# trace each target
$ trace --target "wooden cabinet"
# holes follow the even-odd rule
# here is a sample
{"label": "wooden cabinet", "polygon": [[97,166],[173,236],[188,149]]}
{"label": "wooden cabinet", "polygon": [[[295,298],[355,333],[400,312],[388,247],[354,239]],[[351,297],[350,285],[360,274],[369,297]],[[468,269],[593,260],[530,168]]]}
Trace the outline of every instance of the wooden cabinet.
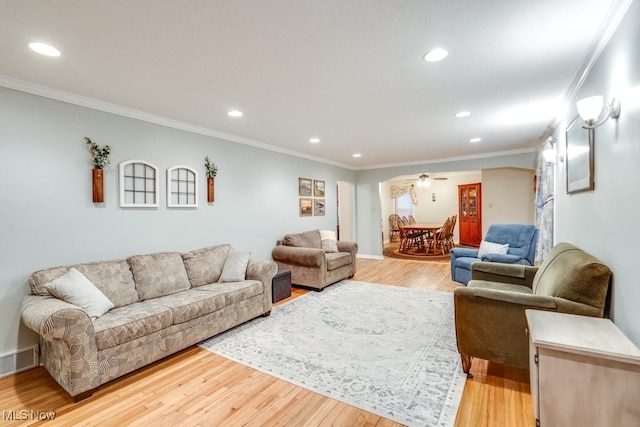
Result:
{"label": "wooden cabinet", "polygon": [[637,406],[640,393],[640,351],[609,319],[597,318],[536,310],[525,310],[529,330],[531,390],[536,426],[547,427],[559,426],[622,427],[640,426],[640,411]]}
{"label": "wooden cabinet", "polygon": [[460,245],[474,246],[479,247],[482,239],[481,204],[481,183],[458,185],[458,204],[459,212],[458,216],[459,232]]}

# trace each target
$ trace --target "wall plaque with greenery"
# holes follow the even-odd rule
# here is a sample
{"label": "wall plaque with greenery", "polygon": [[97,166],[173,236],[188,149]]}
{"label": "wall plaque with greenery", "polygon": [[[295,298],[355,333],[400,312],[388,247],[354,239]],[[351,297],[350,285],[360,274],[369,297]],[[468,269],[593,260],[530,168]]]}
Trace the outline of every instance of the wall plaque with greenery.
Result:
{"label": "wall plaque with greenery", "polygon": [[210,203],[214,202],[215,198],[214,189],[215,183],[214,179],[217,175],[218,171],[218,168],[216,164],[211,162],[207,155],[205,158],[205,166],[207,181],[207,201]]}
{"label": "wall plaque with greenery", "polygon": [[93,167],[92,174],[92,185],[93,203],[104,203],[104,168],[110,164],[110,160],[109,158],[111,149],[109,145],[100,146],[100,145],[94,143],[89,137],[85,137],[85,144],[92,158],[92,163]]}

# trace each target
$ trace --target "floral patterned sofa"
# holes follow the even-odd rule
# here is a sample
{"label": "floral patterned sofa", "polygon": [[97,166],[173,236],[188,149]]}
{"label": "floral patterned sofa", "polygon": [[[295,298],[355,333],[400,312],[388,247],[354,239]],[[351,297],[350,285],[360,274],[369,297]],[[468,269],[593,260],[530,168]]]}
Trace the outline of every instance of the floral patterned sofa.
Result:
{"label": "floral patterned sofa", "polygon": [[250,259],[249,252],[234,252],[231,245],[219,245],[183,253],[171,252],[132,256],[126,259],[89,263],[45,269],[32,274],[29,279],[31,294],[24,297],[21,309],[23,322],[40,335],[41,362],[58,383],[77,401],[90,396],[96,387],[256,317],[270,314],[272,303],[271,282],[278,268],[273,261]]}

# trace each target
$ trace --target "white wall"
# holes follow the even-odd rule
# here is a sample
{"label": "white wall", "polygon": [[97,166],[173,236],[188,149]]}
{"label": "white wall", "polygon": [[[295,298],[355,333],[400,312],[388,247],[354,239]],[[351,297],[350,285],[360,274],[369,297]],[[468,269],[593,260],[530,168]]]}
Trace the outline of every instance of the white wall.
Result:
{"label": "white wall", "polygon": [[[220,243],[232,243],[237,250],[250,250],[255,258],[271,259],[271,249],[285,233],[317,228],[336,229],[336,182],[341,181],[356,182],[356,172],[333,166],[77,106],[0,87],[0,260],[0,355],[37,342],[35,334],[20,324],[20,305],[23,295],[28,293],[27,280],[31,272],[44,268],[88,261],[122,258],[130,255],[162,251],[184,251]],[[118,207],[117,178],[117,163],[131,159],[146,159],[160,168],[160,207],[156,209],[122,209]],[[204,158],[207,154],[219,167],[215,190],[216,200],[212,205],[206,202],[204,175],[200,175],[199,204],[197,209],[166,209],[165,184],[166,168],[179,164],[189,165],[204,174]],[[82,140],[89,135],[96,143],[112,145],[112,165],[106,172],[105,204],[92,204],[90,158]],[[298,217],[298,180],[300,176],[326,180],[326,215],[321,217]]]}
{"label": "white wall", "polygon": [[565,146],[564,129],[576,115],[575,101],[591,95],[604,95],[607,100],[615,96],[621,100],[622,110],[619,120],[611,120],[595,130],[595,191],[566,195],[565,172],[565,163],[557,163],[556,168],[556,231],[555,242],[568,241],[589,252],[607,264],[613,270],[612,319],[635,344],[640,346],[640,284],[637,264],[638,260],[640,236],[637,214],[640,210],[640,56],[640,2],[633,2],[620,25],[590,72],[555,134],[561,147]]}
{"label": "white wall", "polygon": [[510,223],[534,224],[535,199],[533,182],[535,174],[535,170],[510,168],[499,168],[497,169],[486,169],[482,171],[482,219],[483,237],[491,224]]}

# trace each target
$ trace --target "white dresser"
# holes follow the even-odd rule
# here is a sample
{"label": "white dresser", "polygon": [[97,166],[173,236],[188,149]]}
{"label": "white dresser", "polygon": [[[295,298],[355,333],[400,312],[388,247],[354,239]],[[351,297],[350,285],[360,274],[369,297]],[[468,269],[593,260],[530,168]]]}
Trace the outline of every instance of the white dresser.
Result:
{"label": "white dresser", "polygon": [[594,427],[640,427],[640,350],[608,319],[588,317],[529,309],[526,313],[530,341],[531,391],[537,426],[546,427],[565,427],[569,426]]}

